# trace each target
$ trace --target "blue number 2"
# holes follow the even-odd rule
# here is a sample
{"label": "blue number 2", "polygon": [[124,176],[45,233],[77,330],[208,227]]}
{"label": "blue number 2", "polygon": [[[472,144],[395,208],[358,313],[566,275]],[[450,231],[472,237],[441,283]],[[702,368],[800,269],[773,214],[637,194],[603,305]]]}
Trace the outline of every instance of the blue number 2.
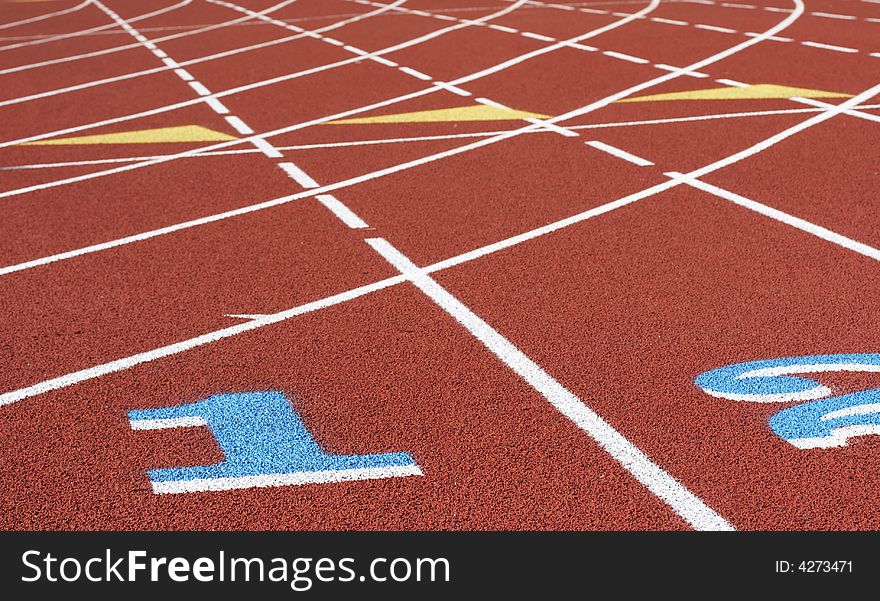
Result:
{"label": "blue number 2", "polygon": [[732,400],[759,402],[801,402],[778,412],[771,417],[768,424],[774,433],[798,448],[825,448],[845,446],[849,438],[871,434],[880,434],[880,388],[837,396],[828,388],[809,378],[791,374],[850,371],[867,372],[880,372],[880,354],[838,354],[772,359],[735,364],[701,373],[694,383],[709,395]]}
{"label": "blue number 2", "polygon": [[128,415],[133,429],[142,430],[200,426],[209,426],[225,457],[220,463],[204,466],[180,467],[147,470],[154,492],[158,494],[320,483],[417,475],[421,475],[420,469],[408,453],[389,453],[345,456],[327,454],[317,444],[282,392],[266,391],[215,395],[200,401],[180,406],[129,411]]}

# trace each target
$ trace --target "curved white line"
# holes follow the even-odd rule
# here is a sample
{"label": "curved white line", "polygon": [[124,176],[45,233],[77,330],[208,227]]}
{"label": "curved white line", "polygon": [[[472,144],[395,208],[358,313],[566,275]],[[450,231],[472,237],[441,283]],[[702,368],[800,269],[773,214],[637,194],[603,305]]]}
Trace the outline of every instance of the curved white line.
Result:
{"label": "curved white line", "polygon": [[[171,104],[140,112],[90,123],[3,142],[0,142],[0,148],[6,147],[77,132],[163,113],[205,102],[210,97],[203,97]],[[331,31],[380,14],[403,3],[407,0],[395,0],[394,2],[376,10],[365,13],[313,30],[302,30],[305,32],[277,40],[273,40],[241,49],[235,49],[222,52],[210,56],[177,63],[181,68],[194,64],[237,54],[245,50],[252,50],[269,46],[285,41],[307,37],[317,33]],[[210,98],[219,98],[267,86],[343,66],[364,60],[367,56],[357,56],[352,58],[311,68],[306,70],[251,83],[212,94]],[[436,36],[436,31],[417,39],[419,44]],[[381,53],[389,52],[400,48],[400,44],[376,52]],[[439,31],[448,32],[454,28],[447,28]],[[160,40],[153,40],[154,44]]]}
{"label": "curved white line", "polygon": [[[93,32],[100,31],[117,27],[116,22],[107,24],[87,29],[53,36],[4,46],[0,46],[0,51],[4,51],[24,47],[42,44],[55,41],[86,35]],[[183,7],[191,3],[193,0],[182,0],[176,4],[148,13],[143,14],[128,20],[131,22],[135,22],[163,14]],[[91,0],[88,1],[91,5]]]}
{"label": "curved white line", "polygon": [[[127,50],[140,48],[139,43],[130,43],[114,47],[32,63],[8,68],[0,69],[0,75],[8,74],[27,70],[111,54]],[[191,36],[222,28],[236,25],[249,20],[249,17],[239,17],[226,21],[213,24],[153,39],[154,44]],[[297,0],[287,0],[262,10],[260,14],[269,14]]]}
{"label": "curved white line", "polygon": [[[157,229],[13,265],[0,269],[0,275],[7,274],[156,237],[288,203],[296,200],[330,192],[474,149],[532,131],[541,125],[531,125],[486,139],[359,176],[299,193]],[[490,245],[492,252],[601,214],[681,184],[679,180],[671,180],[533,231],[532,236],[521,235]],[[765,141],[733,156],[739,160],[764,149],[791,135],[861,103],[872,96],[869,90],[822,114],[816,116]],[[563,120],[575,113],[584,114],[604,105],[609,98],[618,98],[646,88],[652,82],[666,81],[682,75],[681,71],[662,76],[638,85],[576,110],[549,120]],[[799,8],[774,27],[764,32],[762,36],[771,36],[797,19],[803,12],[803,0],[794,0]],[[729,55],[729,49],[694,64],[707,64],[714,56]],[[755,44],[759,37],[733,47],[741,49]],[[722,167],[726,163],[718,162],[707,167],[706,173]]]}
{"label": "curved white line", "polygon": [[[135,114],[0,143],[0,148],[48,138],[161,113],[203,102],[207,98],[219,98],[332,69],[413,46],[448,32],[464,28],[482,20],[488,21],[508,12],[519,4],[514,4],[496,13],[445,28],[393,46],[363,55],[294,73],[233,88],[208,96],[185,101]],[[351,116],[443,90],[450,84],[445,83],[379,102],[278,129],[260,135],[207,146],[143,162],[6,191],[0,193],[0,199],[129,171],[247,142],[258,137],[263,138],[282,134],[326,122]],[[451,83],[470,81],[498,72],[530,59],[565,47],[574,41],[588,39],[625,24],[652,10],[658,4],[658,0],[653,0],[648,7],[610,24],[582,35],[524,54]],[[669,78],[677,77],[679,73],[670,73]],[[330,28],[321,28],[315,32],[326,31]],[[399,1],[388,7],[398,5]]]}
{"label": "curved white line", "polygon": [[[404,276],[399,275],[361,286],[273,314],[255,316],[251,321],[220,329],[182,341],[40,382],[26,387],[0,394],[0,406],[8,405],[24,399],[67,387],[106,375],[126,370],[137,365],[174,355],[227,338],[287,320],[297,316],[340,304],[408,281]],[[553,224],[527,232],[501,242],[467,252],[419,269],[428,274],[459,265],[574,224],[612,209],[608,209],[588,216],[593,210],[565,219]],[[778,142],[790,136],[789,130],[802,131],[813,125],[843,113],[842,109],[834,109],[820,115],[773,136]],[[880,84],[858,95],[863,99],[880,93]],[[762,150],[767,148],[762,144],[757,144]],[[657,189],[656,185],[648,190]]]}
{"label": "curved white line", "polygon": [[41,21],[46,19],[71,13],[82,9],[92,2],[92,0],[85,0],[79,4],[69,8],[51,13],[46,14],[0,25],[0,30],[6,29],[22,25]]}

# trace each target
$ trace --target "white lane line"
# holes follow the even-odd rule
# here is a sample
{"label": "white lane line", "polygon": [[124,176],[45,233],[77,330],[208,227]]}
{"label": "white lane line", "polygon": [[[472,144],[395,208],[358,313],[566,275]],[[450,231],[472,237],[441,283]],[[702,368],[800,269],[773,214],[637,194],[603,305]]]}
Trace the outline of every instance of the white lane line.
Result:
{"label": "white lane line", "polygon": [[638,156],[600,141],[593,140],[585,143],[587,145],[621,159],[642,167],[655,165],[654,163]]}
{"label": "white lane line", "polygon": [[308,189],[320,187],[318,183],[306,173],[292,162],[284,162],[278,164],[278,167],[282,169],[288,176],[304,188]]}
{"label": "white lane line", "polygon": [[[282,205],[297,199],[319,193],[325,193],[398,172],[424,164],[493,144],[530,131],[539,126],[531,125],[469,144],[331,184],[312,191],[278,198],[223,213],[205,217],[170,226],[21,263],[0,269],[2,275],[124,245],[252,212]],[[679,73],[671,73],[641,83],[549,120],[555,122],[571,119],[589,113],[621,99],[678,77]],[[533,51],[462,78],[458,82],[473,80],[550,51],[565,44],[560,43],[542,50]],[[693,68],[702,67],[724,59],[763,41],[760,37],[739,43],[689,66]],[[107,170],[115,173],[142,165],[156,164],[205,151],[223,148],[231,144],[226,142],[174,155],[170,158]],[[785,28],[800,17],[803,11],[803,0],[794,0],[797,10],[766,31],[764,35],[772,35]],[[342,118],[354,113],[419,95],[414,93],[358,109],[323,118],[312,123]],[[595,36],[626,23],[626,18],[573,39],[582,39]],[[291,131],[305,125],[301,124],[262,135],[274,135]],[[641,10],[642,15],[659,5],[658,0],[652,0],[652,4]],[[13,195],[19,191],[0,193],[0,197]],[[862,103],[863,97],[846,108]]]}
{"label": "white lane line", "polygon": [[180,78],[185,81],[189,82],[194,80],[194,78],[187,70],[180,68],[174,70],[174,73]]}
{"label": "white lane line", "polygon": [[[153,68],[88,82],[1,101],[0,106],[8,105],[90,88],[130,79],[141,77],[164,71],[164,68]],[[306,32],[200,57],[185,61],[182,65],[187,66],[221,59],[247,52],[254,51],[300,39],[312,32]],[[158,42],[206,32],[253,18],[253,16],[246,16],[194,31],[157,39]],[[392,5],[382,5],[387,7],[365,14],[357,15],[345,21],[338,22],[322,27],[317,31],[327,31],[350,24],[389,10]],[[280,9],[296,0],[284,0],[284,1],[256,14],[260,15]],[[275,83],[277,78],[256,83],[244,87],[251,89]],[[183,102],[164,107],[158,113],[188,106]],[[61,59],[34,64],[31,66],[43,66],[65,62]],[[0,74],[22,70],[23,67],[0,70]],[[109,53],[112,49],[87,54],[90,56],[96,56]],[[333,68],[355,62],[356,58],[348,62],[338,63],[326,68]],[[138,48],[140,44],[131,44],[117,48],[122,49]],[[308,73],[318,72],[326,69],[313,67]],[[78,55],[70,60],[87,57],[87,55]],[[395,0],[395,4],[401,3],[405,0]],[[138,114],[129,117],[137,118]]]}
{"label": "white lane line", "polygon": [[453,93],[457,95],[466,97],[472,95],[470,92],[458,87],[458,86],[446,82],[438,81],[434,81],[433,84],[438,87],[445,90]]}
{"label": "white lane line", "polygon": [[41,15],[3,24],[0,24],[0,30],[16,27],[16,26],[28,24],[71,13],[82,9],[91,3],[91,0],[85,0],[79,4],[69,8]]}
{"label": "white lane line", "polygon": [[362,56],[369,54],[368,52],[363,50],[359,48],[348,45],[343,45],[343,49],[349,52]]}
{"label": "white lane line", "polygon": [[399,64],[395,62],[380,56],[374,56],[370,59],[379,63],[389,67],[399,67]]}
{"label": "white lane line", "polygon": [[[89,33],[111,29],[117,27],[116,23],[108,24],[68,33],[60,34],[19,43],[0,46],[0,51],[11,50],[24,47],[31,46],[88,35]],[[180,2],[149,13],[145,13],[131,18],[128,22],[135,22],[143,20],[176,10],[190,4],[193,0],[181,0]],[[91,4],[97,5],[97,0],[90,0]]]}
{"label": "white lane line", "polygon": [[816,12],[809,13],[814,16],[822,17],[827,18],[845,20],[857,20],[857,17],[850,15],[846,15],[834,13]]}
{"label": "white lane line", "polygon": [[[770,36],[766,38],[767,40],[786,43],[788,42],[792,42],[796,41],[792,38],[777,36]],[[761,33],[751,32],[745,32],[744,35],[750,37],[758,37]]]}
{"label": "white lane line", "polygon": [[618,52],[612,51],[603,51],[602,54],[614,58],[634,63],[641,64],[648,64],[650,61],[641,58],[626,54]]}
{"label": "white lane line", "polygon": [[660,23],[665,24],[681,26],[686,26],[690,24],[684,21],[667,19],[658,17],[653,17],[649,20]]}
{"label": "white lane line", "polygon": [[241,134],[246,135],[254,134],[254,131],[238,117],[233,115],[230,115],[224,118],[237,132]]}
{"label": "white lane line", "polygon": [[500,109],[505,110],[510,109],[507,106],[495,101],[494,100],[482,97],[480,97],[473,99],[477,102],[489,106]]}
{"label": "white lane line", "polygon": [[[22,138],[0,142],[0,148],[77,132],[163,113],[197,104],[203,100],[189,100],[127,115]],[[355,63],[362,59],[355,57],[297,72],[243,85],[216,93],[214,97],[223,97],[237,94]],[[371,56],[386,54],[414,46],[466,27],[464,24],[455,24],[374,52]],[[323,27],[311,33],[328,31],[339,28],[395,8],[406,0],[395,0],[394,3],[368,13]],[[519,1],[494,13],[480,17],[484,20],[496,18],[515,10],[524,0]],[[435,91],[431,88],[417,92],[401,96],[386,102],[386,106]],[[105,174],[92,174],[75,178],[69,178],[69,183],[102,176]],[[530,58],[534,55],[550,51],[555,48],[551,46],[522,55]],[[212,55],[212,59],[237,53],[241,49]],[[191,61],[186,61],[181,64],[186,66],[203,59],[195,59]],[[225,4],[230,7],[236,6],[216,0],[208,0],[218,4]],[[279,43],[279,39],[261,45],[265,46]],[[481,73],[491,73],[493,68],[486,68]],[[503,67],[496,67],[498,71],[507,68],[506,63],[502,63]],[[613,23],[606,27],[617,27],[620,23]],[[248,11],[239,6],[235,10]],[[305,34],[298,34],[292,37],[301,37]],[[346,114],[357,114],[357,110]],[[254,49],[256,45],[248,48]],[[378,103],[371,106],[376,107]]]}
{"label": "white lane line", "polygon": [[566,42],[562,42],[563,45],[569,47],[584,51],[590,52],[594,52],[598,51],[598,48],[573,42],[564,41]]}
{"label": "white lane line", "polygon": [[[245,323],[218,330],[176,343],[47,380],[19,389],[0,394],[0,407],[47,392],[64,388],[109,374],[126,370],[134,366],[184,352],[210,343],[292,318],[299,315],[336,305],[406,281],[402,276],[396,276],[276,313]],[[682,184],[679,180],[669,179],[664,182],[622,198],[523,233],[427,266],[422,270],[426,273],[432,273],[471,261],[587,220]],[[880,84],[852,98],[848,106],[837,107],[791,127],[744,150],[688,174],[687,178],[696,178],[727,166],[763,151],[799,132],[833,117],[880,93]],[[236,212],[248,212],[255,209],[250,207]]]}
{"label": "white lane line", "polygon": [[652,493],[666,503],[677,514],[697,530],[734,530],[732,526],[677,480],[656,464],[612,426],[517,347],[384,239],[373,238],[365,240],[372,248],[398,270],[410,282],[467,330],[492,353],[547,400],[550,404],[594,440],[622,466]]}
{"label": "white lane line", "polygon": [[[185,157],[238,144],[249,140],[227,141],[170,155],[165,158],[72,177],[61,180],[0,192],[0,198],[5,198],[48,188],[75,183],[163,163]],[[0,142],[0,148],[111,124],[162,113],[203,102],[212,97],[205,97],[120,117],[10,141]],[[263,136],[268,137],[351,116],[436,92],[442,88],[434,86],[369,105],[267,132]],[[241,86],[216,93],[214,97],[232,95],[353,63],[361,59],[352,58],[290,74]],[[533,51],[469,75],[474,80],[505,69],[510,66],[556,49],[560,45],[555,45]],[[388,53],[419,44],[449,32],[461,29],[463,25],[454,25],[378,51],[374,54]],[[516,3],[497,12],[480,18],[488,19],[497,17],[516,8]],[[328,30],[355,21],[352,19],[345,23],[338,23],[321,29]],[[605,30],[621,25],[625,20],[604,26]],[[373,12],[378,13],[392,7],[388,6]],[[394,4],[400,4],[405,0],[396,0]],[[651,0],[653,5],[658,0]]]}
{"label": "white lane line", "polygon": [[745,83],[734,80],[722,78],[723,79],[716,79],[715,81],[723,85],[727,85],[733,87],[741,87],[739,88],[749,87],[749,84],[745,84]]}
{"label": "white lane line", "polygon": [[212,94],[203,84],[198,81],[191,81],[187,83],[198,95],[203,96],[208,96]]}
{"label": "white lane line", "polygon": [[269,158],[283,158],[283,154],[274,146],[263,138],[254,138],[251,142],[260,152]]}
{"label": "white lane line", "polygon": [[519,33],[519,30],[509,27],[496,24],[490,24],[489,27],[496,30],[508,33],[517,34]]}
{"label": "white lane line", "polygon": [[543,129],[554,132],[565,137],[577,137],[579,134],[549,121],[530,117],[523,120],[540,126]]}
{"label": "white lane line", "polygon": [[674,73],[688,76],[698,78],[706,78],[709,76],[707,74],[692,70],[686,67],[682,68],[660,63],[654,65],[656,68]]}
{"label": "white lane line", "polygon": [[[791,97],[789,100],[799,103],[826,109],[833,108],[833,104],[828,103],[813,99],[801,97]],[[880,116],[868,113],[866,113],[853,109],[851,110],[844,111],[844,114],[870,121],[880,123]]]}
{"label": "white lane line", "polygon": [[556,41],[556,39],[545,35],[533,33],[533,32],[524,31],[520,33],[521,36],[542,41],[548,42],[552,42]]}
{"label": "white lane line", "polygon": [[880,52],[875,52],[870,54],[871,57],[880,58]]}
{"label": "white lane line", "polygon": [[360,217],[334,196],[327,194],[318,194],[315,198],[324,206],[346,225],[350,228],[355,229],[363,229],[369,227],[367,223],[363,221]]}
{"label": "white lane line", "polygon": [[805,46],[828,50],[845,53],[858,53],[859,50],[852,48],[828,44],[809,41],[802,41],[801,44]]}
{"label": "white lane line", "polygon": [[[176,343],[47,380],[16,390],[0,394],[0,407],[47,392],[64,388],[109,374],[126,370],[136,365],[160,359],[313,311],[335,305],[406,281],[401,275],[366,285],[245,323],[218,330]],[[682,184],[679,180],[669,179],[664,182],[622,198],[540,227],[444,260],[424,268],[425,273],[432,273],[459,265],[554,232],[603,214]],[[880,84],[853,98],[849,106],[831,109],[779,133],[740,152],[690,173],[686,177],[695,178],[722,168],[763,151],[797,133],[828,119],[845,110],[858,105],[880,92]],[[235,211],[242,213],[257,209],[249,207]]]}
{"label": "white lane line", "polygon": [[675,171],[664,174],[672,179],[730,201],[738,205],[790,226],[847,249],[870,258],[880,261],[880,250],[852,239],[820,226],[727,190]]}
{"label": "white lane line", "polygon": [[217,113],[222,115],[226,115],[230,112],[228,108],[220,101],[214,97],[206,97],[205,102],[209,107]]}
{"label": "white lane line", "polygon": [[403,72],[413,77],[420,79],[424,81],[429,81],[433,78],[421,72],[406,66],[402,66],[398,68]]}
{"label": "white lane line", "polygon": [[703,24],[695,24],[694,27],[700,29],[717,32],[726,33],[738,33],[737,30],[725,27],[716,26]]}
{"label": "white lane line", "polygon": [[183,341],[54,378],[18,390],[0,394],[0,407],[51,391],[66,388],[79,383],[126,370],[138,365],[171,356],[221,340],[305,314],[346,302],[373,292],[396,285],[405,281],[404,276],[395,276],[315,301],[284,311],[208,333]]}

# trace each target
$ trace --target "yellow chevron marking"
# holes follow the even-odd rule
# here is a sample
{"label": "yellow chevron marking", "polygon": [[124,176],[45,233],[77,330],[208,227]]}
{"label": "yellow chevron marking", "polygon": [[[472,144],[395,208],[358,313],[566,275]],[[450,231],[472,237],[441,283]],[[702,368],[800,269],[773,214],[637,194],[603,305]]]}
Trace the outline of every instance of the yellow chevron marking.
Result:
{"label": "yellow chevron marking", "polygon": [[327,124],[364,124],[387,123],[419,123],[442,122],[483,121],[516,120],[528,118],[547,118],[547,115],[504,108],[479,105],[431,110],[348,119],[327,122]]}
{"label": "yellow chevron marking", "polygon": [[729,100],[752,99],[785,99],[798,96],[809,98],[850,98],[851,94],[846,94],[801,88],[783,86],[771,84],[758,84],[745,87],[727,87],[658,94],[629,98],[617,101],[621,103],[632,102],[666,101],[685,100]]}
{"label": "yellow chevron marking", "polygon": [[21,145],[74,145],[172,143],[227,141],[238,138],[197,125],[181,126],[93,135],[51,139],[29,142]]}

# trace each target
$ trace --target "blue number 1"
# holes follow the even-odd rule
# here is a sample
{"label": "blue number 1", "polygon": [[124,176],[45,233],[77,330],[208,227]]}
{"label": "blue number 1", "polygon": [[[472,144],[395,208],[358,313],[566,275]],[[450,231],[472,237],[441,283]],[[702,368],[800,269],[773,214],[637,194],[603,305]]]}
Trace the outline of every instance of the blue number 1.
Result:
{"label": "blue number 1", "polygon": [[329,455],[320,448],[282,392],[268,391],[215,395],[200,401],[180,406],[129,411],[128,415],[133,429],[144,430],[199,426],[209,426],[225,457],[220,463],[204,466],[180,467],[148,470],[154,493],[161,494],[320,483],[417,475],[422,472],[409,453],[388,453],[364,455]]}

